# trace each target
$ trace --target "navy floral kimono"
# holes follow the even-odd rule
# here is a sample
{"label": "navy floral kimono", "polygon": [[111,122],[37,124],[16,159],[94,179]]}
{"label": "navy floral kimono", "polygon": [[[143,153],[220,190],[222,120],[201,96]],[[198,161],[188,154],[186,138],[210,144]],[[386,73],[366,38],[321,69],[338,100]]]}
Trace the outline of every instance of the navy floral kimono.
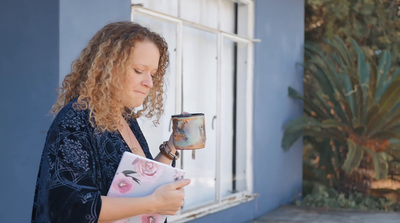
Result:
{"label": "navy floral kimono", "polygon": [[[123,153],[131,150],[118,132],[109,132],[99,133],[89,124],[89,114],[88,110],[81,110],[74,105],[75,100],[64,107],[57,115],[48,132],[43,152],[36,186],[32,217],[32,222],[72,222],[76,223],[89,222],[97,222],[99,217],[101,206],[101,195],[106,195],[110,186]],[[128,120],[128,123],[140,144],[147,158],[152,159],[147,143],[136,120]]]}

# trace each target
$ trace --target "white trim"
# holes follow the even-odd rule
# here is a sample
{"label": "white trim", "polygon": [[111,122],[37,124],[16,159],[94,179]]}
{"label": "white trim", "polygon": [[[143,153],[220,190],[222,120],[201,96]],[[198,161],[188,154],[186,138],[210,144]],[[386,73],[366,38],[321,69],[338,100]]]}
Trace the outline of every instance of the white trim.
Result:
{"label": "white trim", "polygon": [[181,223],[193,220],[204,216],[224,210],[252,200],[255,200],[253,199],[259,195],[257,194],[251,194],[247,192],[241,192],[243,193],[238,193],[236,194],[223,199],[220,203],[215,203],[211,205],[205,205],[202,207],[197,207],[194,209],[188,210],[180,213],[179,215],[168,217],[168,222],[175,223]]}
{"label": "white trim", "polygon": [[180,18],[182,14],[181,13],[181,0],[178,0],[178,6],[177,4],[178,10],[178,18]]}
{"label": "white trim", "polygon": [[167,21],[175,23],[181,23],[184,25],[199,29],[205,31],[213,33],[223,33],[223,34],[239,40],[242,41],[248,42],[249,41],[260,41],[258,40],[254,40],[251,38],[240,36],[238,34],[230,33],[221,30],[206,26],[201,24],[186,20],[173,16],[159,12],[145,8],[141,6],[136,5],[132,5],[132,13],[136,13],[153,17]]}
{"label": "white trim", "polygon": [[[247,72],[248,76],[247,81],[247,93],[246,104],[247,102],[246,109],[246,115],[247,119],[246,121],[247,125],[246,144],[247,142],[246,151],[246,170],[248,173],[246,177],[247,181],[246,182],[246,189],[253,193],[253,165],[252,167],[253,161],[253,104],[254,94],[253,96],[254,88],[254,48],[254,44],[252,41],[248,46],[248,63]],[[254,36],[254,6],[252,0],[248,6],[248,31],[249,29],[248,35],[252,40]]]}
{"label": "white trim", "polygon": [[247,8],[248,10],[248,25],[247,23],[248,31],[247,36],[255,42],[260,42],[262,41],[258,39],[254,39],[254,32],[255,20],[254,16],[255,14],[254,9],[254,5],[253,1],[249,1]]}
{"label": "white trim", "polygon": [[221,157],[221,130],[222,122],[221,124],[222,119],[219,117],[222,117],[221,107],[222,105],[221,101],[222,89],[223,89],[222,84],[222,60],[223,36],[219,33],[218,32],[217,41],[217,87],[217,108],[216,115],[217,113],[216,124],[217,122],[216,129],[216,165],[216,194],[215,192],[216,201],[219,202],[221,201],[221,176],[222,162],[220,162]]}
{"label": "white trim", "polygon": [[182,90],[183,92],[182,85],[182,68],[183,70],[182,63],[182,59],[183,61],[182,54],[182,44],[183,46],[182,39],[182,34],[183,36],[182,29],[182,22],[178,22],[177,25],[177,30],[176,35],[177,40],[176,57],[176,64],[177,68],[176,73],[177,71],[176,79],[176,83],[175,106],[176,104],[175,110],[176,114],[182,113]]}
{"label": "white trim", "polygon": [[231,40],[235,42],[244,43],[250,43],[254,41],[254,40],[249,39],[238,36],[237,35],[224,32],[220,32],[223,37]]}
{"label": "white trim", "polygon": [[239,4],[242,5],[252,4],[254,2],[251,0],[229,0],[231,1]]}
{"label": "white trim", "polygon": [[182,20],[174,16],[173,16],[159,12],[145,8],[139,5],[132,5],[132,14],[136,13],[145,15],[157,18],[163,20],[175,23],[181,23]]}
{"label": "white trim", "polygon": [[222,5],[221,0],[218,0],[218,4],[217,13],[218,14],[217,17],[218,21],[217,22],[217,29],[220,30],[221,28],[221,13],[222,15],[221,10]]}

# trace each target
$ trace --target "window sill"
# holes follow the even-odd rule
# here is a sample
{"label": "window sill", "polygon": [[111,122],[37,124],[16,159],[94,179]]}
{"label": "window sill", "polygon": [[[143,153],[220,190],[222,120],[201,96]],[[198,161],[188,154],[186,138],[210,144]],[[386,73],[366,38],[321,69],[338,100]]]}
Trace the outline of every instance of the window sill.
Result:
{"label": "window sill", "polygon": [[223,199],[221,202],[215,203],[210,204],[194,208],[189,210],[183,211],[179,214],[175,216],[169,217],[168,218],[168,222],[175,223],[181,223],[196,219],[204,216],[224,210],[238,205],[242,203],[248,202],[252,200],[255,200],[253,199],[259,195],[257,194],[252,194],[245,192],[237,194],[236,194]]}

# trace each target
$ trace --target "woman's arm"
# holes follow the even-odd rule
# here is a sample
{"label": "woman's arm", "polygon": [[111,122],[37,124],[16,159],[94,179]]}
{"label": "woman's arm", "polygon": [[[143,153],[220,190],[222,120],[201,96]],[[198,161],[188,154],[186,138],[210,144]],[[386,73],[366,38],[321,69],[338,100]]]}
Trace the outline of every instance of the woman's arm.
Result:
{"label": "woman's arm", "polygon": [[161,186],[154,191],[150,196],[134,198],[113,197],[101,196],[102,204],[99,218],[99,222],[106,222],[118,220],[142,214],[157,213],[163,215],[175,215],[183,205],[184,199],[184,191],[183,187],[187,186],[191,182],[187,178],[179,181]]}
{"label": "woman's arm", "polygon": [[132,216],[147,213],[154,213],[153,207],[154,203],[149,197],[130,198],[120,197],[115,197],[101,196],[102,203],[99,218],[99,222],[108,222],[123,219]]}

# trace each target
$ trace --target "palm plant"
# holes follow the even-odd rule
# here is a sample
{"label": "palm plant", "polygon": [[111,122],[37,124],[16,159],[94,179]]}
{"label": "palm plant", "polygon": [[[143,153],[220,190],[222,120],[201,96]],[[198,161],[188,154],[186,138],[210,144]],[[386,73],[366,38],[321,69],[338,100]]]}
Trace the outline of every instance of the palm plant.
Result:
{"label": "palm plant", "polygon": [[304,104],[304,115],[288,122],[284,127],[284,135],[282,139],[282,148],[288,150],[297,140],[303,136],[318,144],[316,148],[320,155],[318,166],[326,172],[328,177],[343,180],[343,177],[355,181],[366,181],[366,190],[358,190],[362,192],[368,192],[372,179],[386,179],[388,172],[388,160],[399,153],[400,131],[400,70],[391,71],[391,54],[387,51],[383,51],[378,62],[374,58],[366,57],[359,45],[353,39],[349,45],[338,37],[325,41],[325,50],[315,45],[309,44],[305,45],[304,84],[304,96],[289,86],[289,97],[302,100]]}

